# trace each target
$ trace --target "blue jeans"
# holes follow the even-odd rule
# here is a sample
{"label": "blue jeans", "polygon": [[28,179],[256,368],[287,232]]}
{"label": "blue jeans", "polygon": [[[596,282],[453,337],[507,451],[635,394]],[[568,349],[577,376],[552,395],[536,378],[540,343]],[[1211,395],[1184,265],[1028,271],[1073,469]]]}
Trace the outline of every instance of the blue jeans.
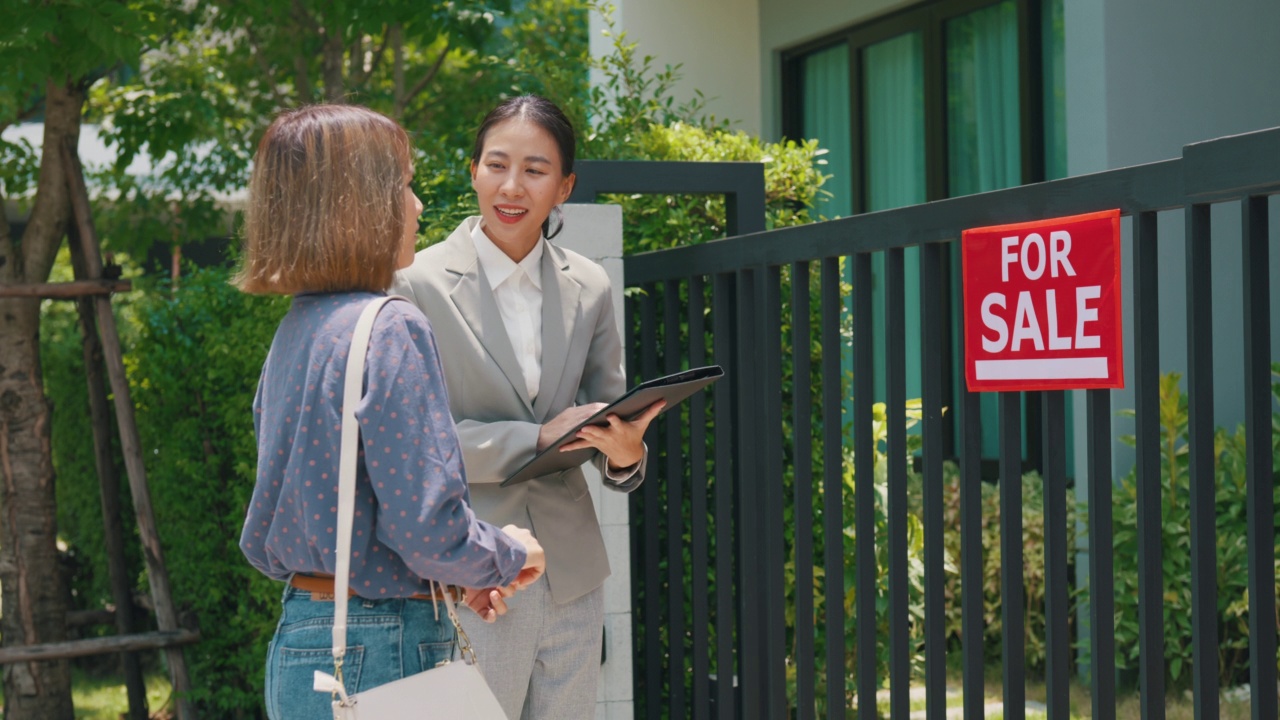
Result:
{"label": "blue jeans", "polygon": [[[439,606],[439,620],[431,601],[398,599],[374,600],[352,597],[348,606],[347,646],[343,667],[344,683],[348,693],[353,694],[432,668],[451,658],[456,632],[443,607]],[[266,669],[265,696],[268,717],[272,720],[321,720],[332,717],[331,695],[313,690],[313,674],[317,669],[333,675],[332,636],[334,605],[333,601],[313,601],[309,592],[286,586],[282,601],[282,614],[275,634],[269,646]]]}

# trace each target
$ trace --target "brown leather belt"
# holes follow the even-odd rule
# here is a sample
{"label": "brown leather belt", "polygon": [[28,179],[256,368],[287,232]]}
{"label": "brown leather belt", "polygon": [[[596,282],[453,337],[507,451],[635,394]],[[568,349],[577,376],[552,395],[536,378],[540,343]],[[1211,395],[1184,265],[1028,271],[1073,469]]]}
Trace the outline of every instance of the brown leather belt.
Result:
{"label": "brown leather belt", "polygon": [[[332,600],[335,592],[333,577],[295,574],[290,577],[289,583],[292,587],[312,593],[313,599]],[[445,594],[438,593],[417,593],[402,599],[425,600],[445,600]],[[453,587],[446,587],[446,591],[455,602],[461,602],[461,591]],[[348,588],[349,598],[358,596],[354,589]]]}

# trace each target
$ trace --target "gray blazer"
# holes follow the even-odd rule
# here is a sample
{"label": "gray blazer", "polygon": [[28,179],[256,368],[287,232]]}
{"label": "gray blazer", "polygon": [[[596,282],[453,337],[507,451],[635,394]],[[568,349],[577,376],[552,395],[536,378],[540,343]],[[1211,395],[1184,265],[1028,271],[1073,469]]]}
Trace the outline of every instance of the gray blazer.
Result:
{"label": "gray blazer", "polygon": [[[537,399],[530,402],[523,376],[487,280],[483,275],[470,235],[479,217],[465,220],[444,242],[418,252],[413,265],[399,272],[391,291],[413,300],[429,318],[439,348],[452,413],[461,440],[472,505],[479,518],[498,525],[513,524],[531,529],[545,550],[550,591],[555,602],[568,602],[600,587],[610,571],[596,514],[581,466],[504,488],[499,483],[534,455],[540,425],[572,405],[613,401],[627,390],[609,279],[598,263],[548,242],[541,261],[543,304],[543,373]],[[638,473],[622,485],[605,479],[605,487],[628,493],[641,483],[646,465],[643,459]],[[602,476],[606,459],[597,453]]]}

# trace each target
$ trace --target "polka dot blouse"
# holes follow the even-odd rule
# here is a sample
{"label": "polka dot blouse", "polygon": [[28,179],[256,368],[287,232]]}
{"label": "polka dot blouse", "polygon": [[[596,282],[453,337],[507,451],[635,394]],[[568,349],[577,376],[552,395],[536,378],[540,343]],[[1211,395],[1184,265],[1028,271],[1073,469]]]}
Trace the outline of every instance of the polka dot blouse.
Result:
{"label": "polka dot blouse", "polygon": [[[495,527],[476,518],[469,506],[465,472],[433,336],[426,317],[411,302],[391,301],[378,313],[365,366],[365,393],[355,414],[361,430],[351,557],[351,589],[366,599],[404,597],[426,590],[426,579],[470,587],[502,586],[513,581],[526,560],[523,548]],[[342,393],[346,359],[356,321],[373,293],[299,294],[278,329],[263,368],[253,409],[258,446],[257,479],[239,544],[251,564],[269,577],[285,581],[293,573],[330,575],[334,573]]]}

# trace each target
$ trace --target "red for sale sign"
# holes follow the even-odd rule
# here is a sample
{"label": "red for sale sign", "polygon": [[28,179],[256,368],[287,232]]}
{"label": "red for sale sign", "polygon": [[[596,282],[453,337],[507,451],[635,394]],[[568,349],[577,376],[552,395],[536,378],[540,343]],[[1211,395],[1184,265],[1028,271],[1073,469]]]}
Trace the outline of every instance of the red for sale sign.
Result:
{"label": "red for sale sign", "polygon": [[962,255],[967,388],[971,391],[1008,391],[1123,388],[1122,335],[1120,296],[1120,242],[1119,209],[1048,220],[965,230],[962,235]]}

